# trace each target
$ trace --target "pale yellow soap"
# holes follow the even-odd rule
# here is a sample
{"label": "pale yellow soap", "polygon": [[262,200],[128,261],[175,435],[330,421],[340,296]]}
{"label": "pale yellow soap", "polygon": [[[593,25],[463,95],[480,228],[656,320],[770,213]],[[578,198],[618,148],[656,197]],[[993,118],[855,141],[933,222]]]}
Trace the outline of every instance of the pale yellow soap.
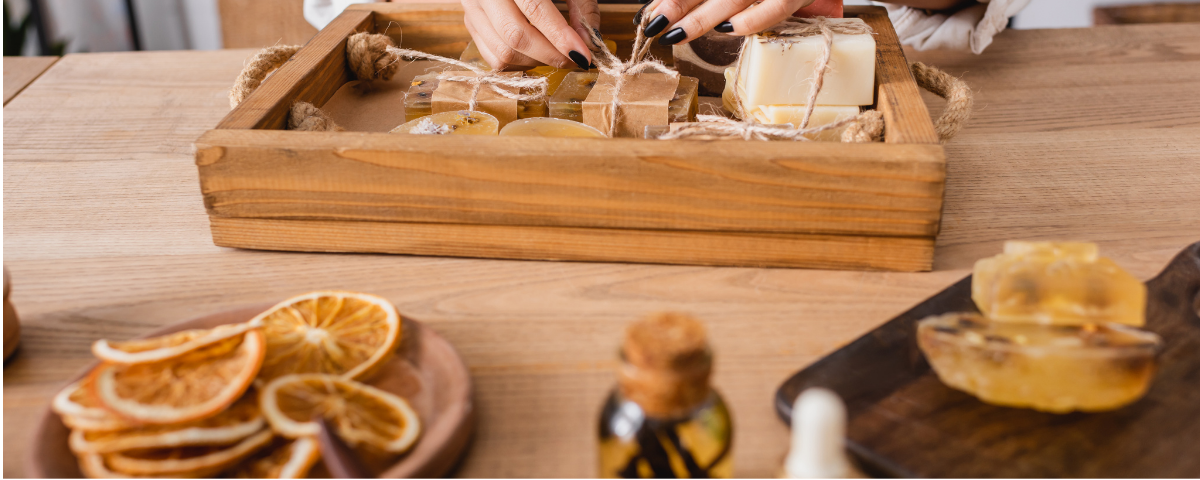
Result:
{"label": "pale yellow soap", "polygon": [[545,118],[530,118],[513,121],[500,130],[499,135],[504,136],[566,137],[606,138],[604,134],[595,128],[580,122],[556,118],[543,117]]}
{"label": "pale yellow soap", "polygon": [[[807,105],[816,64],[824,49],[824,39],[820,35],[795,38],[785,42],[754,34],[740,61],[744,62],[738,84],[742,86],[743,104],[747,111],[761,105]],[[876,43],[871,34],[850,35],[834,33],[828,68],[825,73],[822,88],[816,99],[816,105],[840,105],[859,106],[874,104],[875,59]],[[865,23],[859,18],[832,18],[827,20],[836,23]],[[733,82],[727,82],[726,89],[731,88]]]}
{"label": "pale yellow soap", "polygon": [[460,110],[458,111],[437,113],[412,120],[393,129],[389,133],[439,135],[497,135],[499,124],[498,120],[493,116],[484,112]]}
{"label": "pale yellow soap", "polygon": [[[785,124],[800,125],[807,107],[802,105],[763,105],[755,109],[752,114],[759,123],[768,124]],[[817,128],[840,121],[856,117],[860,112],[860,106],[823,106],[817,105],[814,109],[809,121],[807,128]],[[841,126],[806,136],[812,140],[837,142],[841,140],[841,135],[847,126]]]}
{"label": "pale yellow soap", "polygon": [[1004,254],[979,260],[975,265],[972,282],[972,298],[982,313],[995,322],[1030,323],[1053,325],[1080,325],[1110,322],[1140,327],[1145,324],[1146,290],[1144,284],[1110,260],[1099,256],[1096,244],[1075,242],[1010,242],[1005,243]]}

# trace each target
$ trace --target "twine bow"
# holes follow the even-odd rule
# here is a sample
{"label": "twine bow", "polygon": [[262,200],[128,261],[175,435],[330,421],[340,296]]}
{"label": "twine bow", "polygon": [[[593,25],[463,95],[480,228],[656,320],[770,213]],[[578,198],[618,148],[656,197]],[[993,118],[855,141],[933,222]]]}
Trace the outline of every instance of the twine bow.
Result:
{"label": "twine bow", "polygon": [[[832,23],[825,17],[804,18],[790,17],[768,30],[761,33],[758,37],[764,37],[766,42],[775,43],[793,43],[800,38],[819,35],[823,37],[824,43],[821,55],[815,67],[805,113],[798,128],[803,129],[807,127],[816,105],[816,99],[821,89],[831,56],[833,38],[833,34],[870,34],[874,31],[867,25],[855,22],[845,23]],[[739,52],[739,59],[734,76],[733,97],[738,116],[744,119],[749,117],[743,109],[739,91],[744,54],[755,37],[747,36]]]}
{"label": "twine bow", "polygon": [[678,72],[664,65],[661,61],[651,58],[646,58],[650,48],[650,38],[645,36],[644,30],[650,19],[647,14],[636,28],[636,35],[630,60],[622,61],[612,52],[608,48],[600,37],[598,31],[585,21],[584,26],[588,31],[592,42],[596,47],[595,52],[602,56],[595,62],[599,71],[614,78],[614,82],[611,88],[611,113],[609,120],[607,135],[611,137],[615,136],[620,103],[619,94],[626,84],[629,76],[652,70],[677,78]]}
{"label": "twine bow", "polygon": [[[373,80],[377,78],[385,80],[392,78],[402,58],[420,58],[449,64],[473,72],[475,76],[456,75],[449,73],[440,74],[437,78],[443,81],[466,82],[472,86],[467,110],[477,111],[478,96],[483,86],[487,85],[496,93],[504,97],[519,101],[527,101],[540,99],[546,96],[548,89],[548,79],[544,77],[517,77],[503,75],[499,72],[491,71],[454,59],[415,50],[396,47],[389,36],[363,32],[351,36],[347,43],[347,57],[357,77],[363,80]],[[516,88],[517,92],[502,88],[506,86]],[[518,92],[532,90],[531,94]]]}

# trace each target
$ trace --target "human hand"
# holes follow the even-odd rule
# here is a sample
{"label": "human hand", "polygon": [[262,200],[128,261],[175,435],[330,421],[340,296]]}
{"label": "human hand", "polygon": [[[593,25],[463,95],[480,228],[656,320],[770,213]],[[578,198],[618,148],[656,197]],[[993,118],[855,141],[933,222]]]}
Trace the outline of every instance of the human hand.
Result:
{"label": "human hand", "polygon": [[589,37],[584,22],[597,27],[601,23],[597,0],[567,0],[570,22],[564,19],[552,0],[461,0],[467,28],[484,59],[497,71],[517,67],[530,67],[544,64],[561,68],[577,67],[587,69],[592,62]]}
{"label": "human hand", "polygon": [[646,36],[653,36],[671,27],[658,41],[661,45],[673,45],[694,40],[710,30],[740,36],[752,34],[766,29],[789,17],[798,10],[811,4],[816,0],[764,0],[755,6],[755,0],[654,0],[640,11],[638,21],[641,15],[650,15],[652,19],[645,29]]}

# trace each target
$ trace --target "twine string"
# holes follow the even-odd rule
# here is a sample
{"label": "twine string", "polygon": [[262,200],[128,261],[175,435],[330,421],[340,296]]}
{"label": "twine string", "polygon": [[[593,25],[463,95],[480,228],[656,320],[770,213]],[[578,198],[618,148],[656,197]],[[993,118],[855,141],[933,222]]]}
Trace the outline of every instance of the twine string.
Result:
{"label": "twine string", "polygon": [[741,137],[746,140],[777,140],[812,141],[807,136],[829,130],[840,128],[855,121],[858,117],[851,117],[817,127],[804,129],[799,129],[788,126],[772,126],[750,121],[738,121],[716,115],[697,115],[697,122],[683,125],[675,130],[664,133],[655,138],[662,140],[668,140],[702,136],[729,137]]}

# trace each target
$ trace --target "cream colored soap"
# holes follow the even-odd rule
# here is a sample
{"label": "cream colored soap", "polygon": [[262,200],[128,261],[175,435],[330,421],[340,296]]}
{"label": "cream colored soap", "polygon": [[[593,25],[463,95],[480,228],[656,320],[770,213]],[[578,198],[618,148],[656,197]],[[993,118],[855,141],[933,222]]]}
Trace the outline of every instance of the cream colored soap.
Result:
{"label": "cream colored soap", "polygon": [[[824,38],[818,35],[792,39],[787,42],[772,41],[767,37],[754,34],[741,60],[743,64],[739,81],[744,93],[744,106],[749,110],[761,105],[806,105],[810,91],[815,67],[824,48]],[[852,35],[834,34],[829,65],[825,73],[823,85],[816,101],[816,105],[869,105],[874,103],[875,58],[876,44],[871,34]],[[827,21],[838,23],[865,23],[859,18],[832,18]]]}
{"label": "cream colored soap", "polygon": [[500,130],[499,135],[504,136],[566,137],[578,137],[605,138],[605,134],[591,126],[579,122],[557,118],[543,117],[545,118],[530,118],[513,121]]}
{"label": "cream colored soap", "polygon": [[[800,125],[807,107],[802,105],[763,105],[755,109],[752,114],[759,123],[768,124],[782,124],[789,123],[795,125]],[[814,109],[807,128],[816,128],[843,120],[856,117],[860,112],[860,106],[823,106],[817,105]],[[841,133],[847,128],[843,126],[808,135],[811,140],[838,142],[841,138]]]}

